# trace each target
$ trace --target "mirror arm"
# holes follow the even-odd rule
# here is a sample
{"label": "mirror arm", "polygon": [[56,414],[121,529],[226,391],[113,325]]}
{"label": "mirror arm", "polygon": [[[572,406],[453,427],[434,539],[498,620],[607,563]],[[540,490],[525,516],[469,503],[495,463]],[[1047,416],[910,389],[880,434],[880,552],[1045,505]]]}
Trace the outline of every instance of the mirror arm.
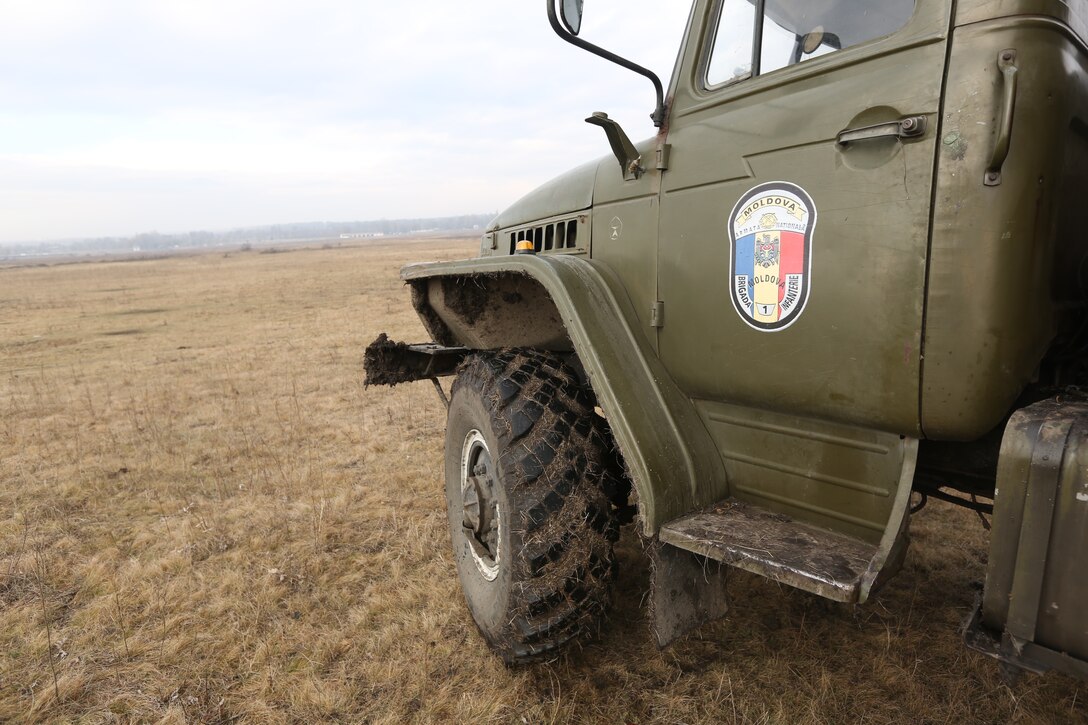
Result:
{"label": "mirror arm", "polygon": [[567,42],[589,52],[646,77],[653,83],[656,94],[656,107],[654,112],[651,116],[654,126],[659,128],[663,125],[666,114],[663,85],[657,75],[645,68],[611,52],[583,40],[563,28],[556,13],[555,4],[556,0],[546,0],[549,21],[554,32]]}
{"label": "mirror arm", "polygon": [[602,112],[594,112],[589,118],[585,119],[587,123],[599,126],[603,128],[614,154],[620,165],[623,176],[626,181],[633,181],[641,177],[645,170],[641,163],[641,155],[619,124],[609,118],[607,114]]}

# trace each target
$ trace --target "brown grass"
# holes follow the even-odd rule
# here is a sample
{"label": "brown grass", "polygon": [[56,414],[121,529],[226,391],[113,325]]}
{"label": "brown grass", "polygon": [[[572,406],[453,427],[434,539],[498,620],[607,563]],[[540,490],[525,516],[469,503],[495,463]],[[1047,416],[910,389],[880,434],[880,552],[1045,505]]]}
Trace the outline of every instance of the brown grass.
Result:
{"label": "brown grass", "polygon": [[982,578],[986,539],[974,515],[933,503],[914,521],[914,544],[905,570],[873,603],[845,608],[747,575],[732,575],[732,614],[663,652],[652,646],[646,616],[647,563],[637,539],[628,533],[618,550],[622,569],[615,611],[599,639],[551,664],[511,671],[489,654],[466,614],[448,550],[441,479],[443,410],[429,384],[363,390],[362,347],[383,329],[399,340],[424,338],[396,271],[406,261],[469,255],[475,241],[431,241],[259,255],[252,253],[0,270],[0,722],[591,722],[622,723],[1067,722],[1088,720],[1083,685],[1058,675],[1025,678],[1010,690],[993,663],[962,648],[957,630],[973,599],[972,581]]}

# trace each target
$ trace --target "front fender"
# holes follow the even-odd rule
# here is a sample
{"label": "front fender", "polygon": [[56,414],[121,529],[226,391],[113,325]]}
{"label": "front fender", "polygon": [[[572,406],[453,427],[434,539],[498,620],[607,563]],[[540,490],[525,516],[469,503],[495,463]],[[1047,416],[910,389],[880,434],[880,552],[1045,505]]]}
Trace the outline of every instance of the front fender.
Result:
{"label": "front fender", "polygon": [[402,269],[402,277],[413,287],[413,303],[433,338],[442,344],[481,349],[521,346],[576,352],[609,423],[636,490],[644,534],[652,537],[663,523],[727,497],[728,479],[713,442],[690,400],[680,391],[642,337],[629,323],[637,318],[625,296],[614,292],[617,286],[606,266],[574,255],[523,255],[412,265]]}

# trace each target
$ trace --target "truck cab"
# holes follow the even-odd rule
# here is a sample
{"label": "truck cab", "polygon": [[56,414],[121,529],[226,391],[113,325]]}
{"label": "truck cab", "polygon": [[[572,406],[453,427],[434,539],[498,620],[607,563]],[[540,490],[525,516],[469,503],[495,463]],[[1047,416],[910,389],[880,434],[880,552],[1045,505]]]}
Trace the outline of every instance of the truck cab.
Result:
{"label": "truck cab", "polygon": [[[543,185],[500,214],[485,232],[478,259],[405,268],[414,304],[434,341],[429,351],[388,345],[372,348],[367,371],[410,370],[394,382],[457,372],[518,349],[553,360],[564,385],[579,380],[592,404],[591,422],[616,462],[588,475],[591,489],[633,491],[639,530],[655,553],[655,627],[662,644],[726,610],[725,582],[703,576],[706,559],[743,568],[837,601],[863,603],[899,567],[908,546],[911,500],[935,496],[994,514],[993,555],[971,642],[1004,663],[1086,674],[1088,586],[1066,566],[1088,546],[1088,481],[1077,466],[1086,344],[1084,271],[1088,242],[1078,211],[1088,187],[1088,3],[1084,0],[695,0],[669,83],[580,37],[582,2],[546,0],[549,21],[561,38],[648,77],[656,87],[655,136],[635,144],[605,112],[586,118],[603,129],[612,152]],[[516,501],[493,492],[523,486],[516,471],[499,471],[504,448],[518,442],[497,430],[486,484],[446,467],[453,548],[468,557],[482,541],[479,518],[461,516],[467,499],[496,501],[494,521],[518,529]],[[504,646],[511,633],[484,634],[509,662],[534,657],[532,640]],[[465,456],[460,432],[447,442],[447,460]],[[504,597],[537,577],[515,572]],[[629,505],[624,496],[609,495],[615,516]],[[491,364],[499,389],[511,370]],[[462,582],[481,570],[465,565]],[[465,594],[475,615],[471,581]]]}

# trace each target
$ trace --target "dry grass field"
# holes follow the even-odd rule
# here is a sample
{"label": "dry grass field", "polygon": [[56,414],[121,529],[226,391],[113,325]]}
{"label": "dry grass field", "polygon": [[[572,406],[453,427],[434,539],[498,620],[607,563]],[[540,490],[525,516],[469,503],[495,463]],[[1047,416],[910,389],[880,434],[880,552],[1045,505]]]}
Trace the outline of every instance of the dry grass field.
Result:
{"label": "dry grass field", "polygon": [[448,549],[441,478],[444,410],[429,383],[364,390],[361,350],[380,330],[409,341],[424,338],[396,272],[403,262],[468,256],[475,240],[370,243],[351,247],[0,269],[0,722],[744,723],[1027,723],[1088,721],[1085,686],[1063,676],[1027,677],[1008,688],[994,663],[964,649],[957,634],[983,572],[987,539],[975,515],[933,502],[913,519],[914,543],[905,569],[875,600],[862,607],[844,607],[743,574],[731,575],[732,614],[662,652],[651,643],[645,607],[648,563],[636,536],[624,534],[616,605],[599,638],[544,666],[509,671],[489,653],[467,616]]}

